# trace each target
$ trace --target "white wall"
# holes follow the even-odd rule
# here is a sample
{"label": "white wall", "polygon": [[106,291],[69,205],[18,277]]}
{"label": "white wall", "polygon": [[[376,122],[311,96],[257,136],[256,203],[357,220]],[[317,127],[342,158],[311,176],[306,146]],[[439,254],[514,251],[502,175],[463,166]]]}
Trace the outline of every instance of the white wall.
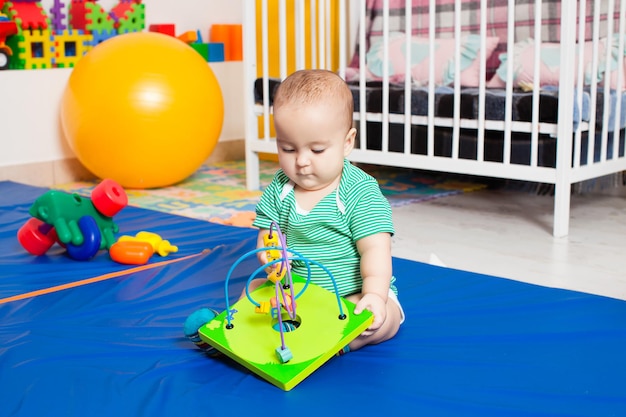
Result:
{"label": "white wall", "polygon": [[[58,119],[59,102],[72,69],[43,69],[41,70],[9,70],[0,72],[0,167],[57,160],[74,157],[63,137]],[[220,23],[233,23],[240,24],[242,20],[242,1],[205,0],[144,0],[146,11],[146,27],[152,23],[175,23],[178,33],[190,30],[201,30],[202,35],[208,37],[210,25]],[[243,65],[239,62],[210,63],[221,85],[224,98],[225,118],[220,141],[244,138],[244,130],[241,114],[243,103]],[[106,9],[111,7],[118,2],[113,0],[101,0],[97,3]],[[48,10],[53,5],[53,0],[44,0],[40,3]]]}

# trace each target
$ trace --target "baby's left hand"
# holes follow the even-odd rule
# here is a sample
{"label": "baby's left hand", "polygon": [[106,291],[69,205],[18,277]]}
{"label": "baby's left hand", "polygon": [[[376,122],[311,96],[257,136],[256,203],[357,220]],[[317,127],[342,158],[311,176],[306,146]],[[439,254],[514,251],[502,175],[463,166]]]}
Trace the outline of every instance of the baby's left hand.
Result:
{"label": "baby's left hand", "polygon": [[360,335],[365,336],[369,336],[375,333],[382,325],[386,319],[386,303],[379,295],[371,293],[367,293],[358,301],[354,310],[354,314],[358,315],[364,310],[368,310],[374,314],[374,322]]}

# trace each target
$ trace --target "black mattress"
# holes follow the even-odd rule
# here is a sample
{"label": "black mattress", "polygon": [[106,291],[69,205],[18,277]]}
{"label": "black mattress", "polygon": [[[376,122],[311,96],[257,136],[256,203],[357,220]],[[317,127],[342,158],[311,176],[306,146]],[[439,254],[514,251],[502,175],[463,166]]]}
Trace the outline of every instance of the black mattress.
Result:
{"label": "black mattress", "polygon": [[[558,89],[549,86],[543,88],[539,96],[539,121],[545,123],[556,123],[558,119]],[[506,96],[504,89],[487,89],[485,95],[485,120],[505,121]],[[516,89],[512,95],[512,121],[532,122],[533,104],[533,93]],[[513,164],[530,165],[531,145],[530,134],[521,132],[511,132],[512,149],[510,159]],[[484,161],[503,162],[504,146],[504,131],[486,130],[484,134]],[[435,117],[452,118],[454,113],[454,89],[450,87],[436,87],[435,92],[434,107]],[[460,117],[466,119],[477,119],[479,111],[479,88],[462,88],[460,96]],[[538,166],[554,167],[556,159],[556,142],[554,137],[546,134],[539,134]],[[460,129],[459,154],[460,159],[477,159],[477,132],[473,129]],[[382,82],[367,82],[365,90],[366,111],[376,113],[382,112]],[[452,128],[438,127],[435,131],[434,152],[436,156],[452,156]],[[411,90],[411,115],[426,116],[428,112],[428,87],[417,87]],[[389,85],[389,113],[394,114],[405,114],[405,90],[403,85]],[[427,127],[415,125],[411,129],[410,152],[414,154],[427,154]],[[389,152],[404,152],[404,125],[390,123],[389,128]],[[367,149],[382,150],[382,124],[378,122],[367,122]],[[590,121],[589,105],[591,92],[587,88],[583,93],[582,106],[573,108],[575,125],[579,120]],[[596,119],[596,131],[601,133],[604,109],[604,91],[600,87],[597,92]],[[624,155],[626,115],[623,110],[620,115],[619,156]],[[609,123],[607,158],[612,158],[614,134],[613,129],[613,112],[611,112]],[[263,102],[263,79],[257,79],[254,86],[255,100],[259,104]],[[360,107],[361,97],[358,82],[347,83],[354,94],[355,110]],[[587,155],[588,133],[584,132],[582,136],[583,149],[581,153],[580,164],[586,164]],[[272,104],[275,89],[280,83],[280,79],[269,79],[270,105]],[[600,160],[600,145],[601,135],[597,133],[595,137],[594,161]],[[622,94],[622,110],[626,109],[626,94]],[[611,102],[614,107],[616,100],[616,93],[611,91]]]}

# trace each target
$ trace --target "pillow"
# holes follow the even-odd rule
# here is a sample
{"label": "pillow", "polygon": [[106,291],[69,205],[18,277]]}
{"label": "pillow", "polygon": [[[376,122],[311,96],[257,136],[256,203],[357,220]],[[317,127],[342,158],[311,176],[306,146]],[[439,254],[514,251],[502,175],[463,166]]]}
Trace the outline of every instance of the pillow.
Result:
{"label": "pillow", "polygon": [[[385,63],[383,59],[383,53],[384,43],[381,37],[373,41],[366,57],[366,75],[368,81],[377,81],[382,80],[384,64],[388,66],[390,83],[403,83],[405,79],[406,51],[406,35],[401,32],[392,32],[389,36],[389,60]],[[480,75],[480,36],[476,34],[468,34],[461,37],[460,66],[460,81],[462,86],[475,87],[479,85]],[[435,46],[434,81],[437,86],[453,84],[455,75],[455,39],[435,39]],[[429,80],[430,52],[430,40],[426,37],[415,37],[411,38],[411,73],[412,83],[418,86],[427,85]],[[497,46],[499,39],[495,37],[486,37],[486,60],[491,55]],[[357,81],[359,74],[357,68],[346,68],[346,81]]]}
{"label": "pillow", "polygon": [[[535,43],[534,39],[530,38],[514,44],[513,53],[514,58],[513,83],[514,87],[528,88],[534,86],[534,51]],[[559,78],[561,51],[559,43],[542,43],[540,54],[541,63],[539,68],[540,86],[552,85],[559,86]],[[604,81],[606,70],[606,51],[607,38],[603,38],[598,43],[598,65],[597,72],[592,74],[593,42],[586,42],[583,51],[584,57],[583,61],[584,69],[584,85],[590,85],[594,77],[601,86]],[[495,74],[488,84],[488,87],[499,88],[504,88],[509,63],[507,54],[503,52],[500,56],[501,63]],[[619,55],[619,38],[616,34],[612,40],[610,65],[611,73],[610,87],[616,90],[618,78],[617,72]],[[626,79],[622,78],[622,89],[626,89]],[[622,54],[626,57],[626,47]],[[573,71],[577,71],[577,63]]]}

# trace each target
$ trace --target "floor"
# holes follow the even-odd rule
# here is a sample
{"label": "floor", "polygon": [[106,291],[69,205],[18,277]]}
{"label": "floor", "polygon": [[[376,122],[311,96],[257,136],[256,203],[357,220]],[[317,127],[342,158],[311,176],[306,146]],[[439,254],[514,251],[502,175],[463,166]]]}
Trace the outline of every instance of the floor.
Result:
{"label": "floor", "polygon": [[[453,268],[553,287],[576,290],[626,300],[626,271],[624,259],[626,252],[626,189],[616,191],[572,196],[570,228],[569,237],[556,239],[552,235],[553,198],[519,191],[485,190],[394,208],[394,220],[397,231],[393,241],[393,256],[436,264]],[[398,277],[401,288],[401,280],[411,277]]]}
{"label": "floor", "polygon": [[[553,238],[552,233],[553,197],[522,191],[508,191],[504,189],[481,190],[393,208],[396,231],[393,242],[393,256],[437,264],[453,268],[547,286],[581,291],[626,300],[626,263],[623,259],[626,252],[626,186],[605,191],[572,196],[570,230],[568,238]],[[400,287],[402,280],[411,277],[398,277]],[[17,178],[20,182],[31,183],[23,178]]]}

